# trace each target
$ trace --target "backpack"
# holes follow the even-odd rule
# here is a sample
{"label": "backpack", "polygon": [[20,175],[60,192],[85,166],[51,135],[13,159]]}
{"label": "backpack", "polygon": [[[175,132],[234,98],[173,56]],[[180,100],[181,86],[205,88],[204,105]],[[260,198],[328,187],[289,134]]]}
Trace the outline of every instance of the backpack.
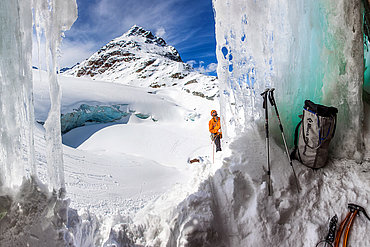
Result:
{"label": "backpack", "polygon": [[[299,160],[305,166],[315,169],[325,166],[328,158],[329,144],[334,135],[336,127],[336,116],[338,112],[337,108],[333,107],[327,107],[322,105],[316,104],[309,100],[306,100],[303,111],[303,115],[299,116],[302,120],[298,124],[295,130],[294,141],[294,150],[291,155],[291,158]],[[301,125],[300,131],[298,130]],[[299,133],[299,139],[298,136],[298,131]]]}

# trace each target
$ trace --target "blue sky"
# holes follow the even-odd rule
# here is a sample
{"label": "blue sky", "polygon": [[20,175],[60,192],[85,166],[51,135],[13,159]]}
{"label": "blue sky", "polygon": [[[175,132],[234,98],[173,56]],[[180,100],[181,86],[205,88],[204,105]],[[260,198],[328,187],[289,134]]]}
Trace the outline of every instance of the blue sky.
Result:
{"label": "blue sky", "polygon": [[70,30],[65,33],[66,38],[64,39],[62,49],[62,56],[60,62],[60,67],[71,66],[78,62],[80,62],[91,55],[108,42],[128,31],[130,27],[136,24],[152,32],[165,39],[167,43],[175,47],[179,52],[184,62],[190,63],[195,68],[205,73],[215,75],[216,64],[217,62],[215,52],[216,46],[214,30],[215,26],[212,5],[212,0],[77,0],[79,17]]}

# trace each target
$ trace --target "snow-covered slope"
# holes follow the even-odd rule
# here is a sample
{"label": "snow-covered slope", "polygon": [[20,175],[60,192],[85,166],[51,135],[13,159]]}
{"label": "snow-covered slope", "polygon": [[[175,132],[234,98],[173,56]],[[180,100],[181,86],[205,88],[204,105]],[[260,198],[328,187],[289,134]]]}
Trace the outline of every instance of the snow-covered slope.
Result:
{"label": "snow-covered slope", "polygon": [[199,73],[193,70],[191,66],[183,62],[177,50],[173,47],[167,44],[162,38],[154,36],[150,31],[146,31],[141,27],[133,26],[128,32],[119,37],[112,40],[89,58],[64,73],[78,77],[86,77],[95,79],[115,82],[133,86],[157,88],[175,86],[179,87],[189,93],[210,99],[214,99],[218,94],[217,80],[216,77],[208,76]]}
{"label": "snow-covered slope", "polygon": [[[143,205],[154,196],[164,192],[172,185],[188,179],[192,171],[187,163],[189,158],[197,158],[206,159],[211,155],[212,149],[208,132],[209,111],[214,108],[218,109],[216,104],[217,100],[212,101],[186,93],[178,88],[159,88],[154,91],[149,88],[140,88],[109,82],[60,75],[59,79],[63,93],[61,105],[62,121],[62,126],[78,120],[89,114],[88,110],[79,115],[81,106],[101,108],[95,112],[95,118],[81,123],[63,135],[65,165],[67,194],[72,198],[72,206],[77,209],[90,207],[91,211],[99,215],[113,215],[117,209],[122,210],[122,216],[133,212],[132,205]],[[47,75],[44,71],[34,70],[34,87],[35,117],[37,121],[41,123],[45,121],[50,106],[47,88]],[[45,140],[43,140],[43,129],[40,124],[36,132],[37,158],[40,164],[45,164]],[[117,109],[113,106],[120,106],[122,111],[128,114],[121,118],[103,122],[114,113],[108,109]],[[39,173],[40,178],[45,178],[45,174]],[[111,193],[105,194],[106,189]],[[71,116],[65,119],[67,115]]]}

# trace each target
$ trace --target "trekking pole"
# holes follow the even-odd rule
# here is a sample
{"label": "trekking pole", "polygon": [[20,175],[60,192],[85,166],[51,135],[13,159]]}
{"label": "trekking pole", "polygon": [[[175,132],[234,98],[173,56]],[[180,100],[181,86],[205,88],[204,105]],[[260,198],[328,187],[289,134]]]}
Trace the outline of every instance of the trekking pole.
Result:
{"label": "trekking pole", "polygon": [[211,138],[212,142],[212,146],[213,154],[213,163],[214,165],[214,160],[215,146],[215,141],[214,143],[215,139],[215,136],[212,136],[212,140]]}
{"label": "trekking pole", "polygon": [[214,141],[212,147],[213,145],[213,165],[214,163],[214,158],[215,146]]}
{"label": "trekking pole", "polygon": [[271,175],[270,166],[269,147],[269,138],[268,119],[268,115],[267,98],[269,90],[270,89],[266,89],[261,95],[263,98],[263,107],[265,110],[265,125],[266,139],[266,143],[267,161],[267,176],[268,182],[267,180],[268,190],[268,194],[270,197],[272,192]]}
{"label": "trekking pole", "polygon": [[278,120],[280,129],[286,152],[291,168],[292,168],[295,179],[297,190],[299,193],[300,191],[298,180],[292,163],[291,157],[290,157],[286,141],[284,133],[283,128],[278,111],[276,103],[273,92],[274,92],[275,89],[273,88],[269,90],[269,98],[270,104],[274,107]]}

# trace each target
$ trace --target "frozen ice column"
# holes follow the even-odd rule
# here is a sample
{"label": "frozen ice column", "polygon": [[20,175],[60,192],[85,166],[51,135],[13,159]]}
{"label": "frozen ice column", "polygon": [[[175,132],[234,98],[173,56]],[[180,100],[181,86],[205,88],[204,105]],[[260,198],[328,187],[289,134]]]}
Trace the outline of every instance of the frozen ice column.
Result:
{"label": "frozen ice column", "polygon": [[[276,88],[276,99],[286,132],[291,134],[288,140],[292,144],[294,128],[300,119],[296,116],[301,113],[305,98],[318,103],[334,106],[339,109],[337,129],[333,143],[336,156],[361,158],[362,140],[362,113],[363,54],[362,19],[361,10],[362,2],[358,0],[341,0],[337,1],[323,0],[314,1],[292,0],[258,1],[250,0],[212,0],[215,11],[218,69],[221,92],[221,112],[227,132],[231,136],[251,125],[260,122],[262,104],[260,94],[266,86]],[[279,135],[277,128],[275,134]]]}
{"label": "frozen ice column", "polygon": [[69,29],[76,19],[77,17],[77,6],[75,0],[33,0],[34,10],[34,21],[37,35],[40,37],[40,33],[44,32],[46,44],[46,62],[49,79],[49,83],[51,106],[48,116],[44,126],[46,131],[47,149],[47,158],[48,168],[49,186],[55,189],[61,189],[61,192],[65,192],[62,144],[61,137],[60,108],[61,92],[57,77],[57,51],[62,39],[63,32]]}
{"label": "frozen ice column", "polygon": [[56,51],[61,39],[62,32],[68,29],[77,18],[77,8],[75,0],[61,1],[52,1],[27,0],[23,1],[2,1],[0,11],[1,22],[0,27],[0,186],[13,187],[20,185],[25,174],[25,166],[29,167],[31,174],[35,175],[36,171],[34,159],[33,136],[33,128],[34,120],[32,99],[33,95],[31,65],[32,41],[32,6],[34,11],[34,20],[38,31],[44,30],[48,51],[48,58],[50,86],[52,105],[49,117],[46,124],[48,144],[48,159],[50,183],[52,187],[57,189],[64,187],[62,154],[60,132],[60,93],[56,75]]}
{"label": "frozen ice column", "polygon": [[30,116],[30,108],[32,93],[31,54],[32,41],[31,34],[32,26],[31,5],[30,1],[4,1],[1,3],[0,14],[1,21],[0,26],[0,186],[13,187],[21,184],[24,173],[25,165],[33,166],[33,152],[30,153],[33,138],[32,133],[33,120]]}

